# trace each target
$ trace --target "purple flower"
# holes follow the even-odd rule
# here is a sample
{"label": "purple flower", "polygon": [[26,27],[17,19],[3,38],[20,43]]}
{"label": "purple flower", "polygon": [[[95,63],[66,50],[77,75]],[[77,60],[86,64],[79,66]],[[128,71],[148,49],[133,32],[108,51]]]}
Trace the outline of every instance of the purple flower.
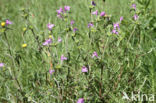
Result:
{"label": "purple flower", "polygon": [[56,10],[58,15],[61,15],[59,14],[63,13],[63,9],[61,8],[57,10]]}
{"label": "purple flower", "polygon": [[92,15],[96,15],[97,17],[98,13],[98,10],[97,10],[93,12],[92,11]]}
{"label": "purple flower", "polygon": [[101,12],[100,14],[101,18],[103,16],[105,16],[105,12]]}
{"label": "purple flower", "polygon": [[52,74],[54,71],[55,73],[55,70],[49,69],[49,73]]}
{"label": "purple flower", "polygon": [[136,20],[139,18],[137,14],[136,13],[133,17],[135,21]]}
{"label": "purple flower", "polygon": [[70,23],[72,25],[75,23],[73,19]]}
{"label": "purple flower", "polygon": [[59,18],[63,18],[61,14],[57,14],[58,19]]}
{"label": "purple flower", "polygon": [[4,67],[4,63],[0,63],[0,67]]}
{"label": "purple flower", "polygon": [[75,28],[74,27],[73,32],[75,32],[79,29]]}
{"label": "purple flower", "polygon": [[6,25],[12,24],[12,22],[8,20],[6,20]]}
{"label": "purple flower", "polygon": [[119,24],[120,23],[116,23],[115,22],[114,27],[112,31],[113,34],[118,34],[118,30],[120,29]]}
{"label": "purple flower", "polygon": [[83,98],[79,98],[77,102],[78,103],[84,103],[84,99]]}
{"label": "purple flower", "polygon": [[66,11],[70,11],[70,6],[64,6],[64,10]]}
{"label": "purple flower", "polygon": [[58,38],[58,42],[61,42],[62,40],[59,36]]}
{"label": "purple flower", "polygon": [[43,43],[44,47],[46,45],[50,45],[48,44],[52,43],[52,39],[48,39]]}
{"label": "purple flower", "polygon": [[92,55],[92,59],[93,57],[97,57],[98,59],[98,55],[97,52],[94,51]]}
{"label": "purple flower", "polygon": [[88,29],[89,28],[94,26],[93,23],[89,23],[88,25]]}
{"label": "purple flower", "polygon": [[119,24],[120,23],[115,23],[114,25],[114,29],[118,28],[119,29],[120,29]]}
{"label": "purple flower", "polygon": [[88,72],[88,68],[84,66],[83,66],[81,71],[84,72]]}
{"label": "purple flower", "polygon": [[112,33],[115,34],[116,32],[115,28],[114,30],[113,28]]}
{"label": "purple flower", "polygon": [[136,4],[132,4],[132,6],[131,7],[136,10]]}
{"label": "purple flower", "polygon": [[52,30],[52,28],[56,25],[52,24],[48,23],[50,24],[47,24],[47,28],[50,30]]}
{"label": "purple flower", "polygon": [[114,33],[118,35],[119,34],[117,30],[116,32]]}
{"label": "purple flower", "polygon": [[122,22],[123,18],[124,17],[120,17],[120,22]]}
{"label": "purple flower", "polygon": [[96,6],[96,3],[93,1],[90,3],[94,6]]}
{"label": "purple flower", "polygon": [[112,32],[114,34],[118,34],[118,31],[115,29],[113,29]]}
{"label": "purple flower", "polygon": [[64,55],[62,55],[61,58],[62,61],[67,60],[67,57],[64,57]]}

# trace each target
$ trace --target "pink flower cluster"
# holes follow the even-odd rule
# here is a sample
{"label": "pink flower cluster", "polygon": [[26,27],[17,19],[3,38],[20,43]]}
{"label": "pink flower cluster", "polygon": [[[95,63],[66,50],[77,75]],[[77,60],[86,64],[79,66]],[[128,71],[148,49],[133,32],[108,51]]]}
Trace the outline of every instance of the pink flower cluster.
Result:
{"label": "pink flower cluster", "polygon": [[48,22],[47,27],[51,32],[52,28],[55,26],[54,24],[49,23]]}
{"label": "pink flower cluster", "polygon": [[[92,15],[94,15],[98,16],[98,10],[97,10],[93,12],[92,11]],[[100,14],[100,18],[101,17],[105,16],[105,12],[103,10]]]}
{"label": "pink flower cluster", "polygon": [[118,30],[119,31],[120,30],[120,26],[119,26],[122,21],[123,21],[123,17],[120,17],[120,23],[116,22],[118,23],[114,23],[112,33],[115,34],[119,34]]}
{"label": "pink flower cluster", "polygon": [[84,103],[84,99],[83,98],[79,98],[77,102],[78,103]]}
{"label": "pink flower cluster", "polygon": [[9,25],[13,23],[11,21],[7,19],[6,22],[6,26],[8,26]]}
{"label": "pink flower cluster", "polygon": [[88,68],[84,66],[83,66],[81,71],[84,73],[84,72],[88,72]]}
{"label": "pink flower cluster", "polygon": [[61,61],[67,60],[67,56],[66,58],[63,54],[61,57]]}
{"label": "pink flower cluster", "polygon": [[[136,14],[135,13],[133,17],[135,21],[140,17]],[[136,11],[136,4],[132,4],[131,7],[133,9]]]}
{"label": "pink flower cluster", "polygon": [[46,46],[52,43],[52,39],[50,38],[46,40],[45,41],[43,44],[45,46]]}
{"label": "pink flower cluster", "polygon": [[56,71],[55,70],[49,69],[49,73],[52,74]]}
{"label": "pink flower cluster", "polygon": [[62,18],[62,15],[68,11],[70,11],[70,6],[64,6],[64,9],[60,7],[57,11],[56,9],[57,15],[58,18]]}
{"label": "pink flower cluster", "polygon": [[4,63],[0,63],[0,67],[4,67]]}

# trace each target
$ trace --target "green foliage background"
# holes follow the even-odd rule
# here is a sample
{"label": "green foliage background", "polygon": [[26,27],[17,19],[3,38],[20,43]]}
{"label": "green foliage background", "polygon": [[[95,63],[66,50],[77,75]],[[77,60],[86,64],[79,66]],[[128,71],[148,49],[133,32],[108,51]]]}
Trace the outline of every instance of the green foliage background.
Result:
{"label": "green foliage background", "polygon": [[[5,103],[9,102],[14,103],[28,102],[47,103],[74,103],[80,98],[84,98],[86,103],[125,103],[130,102],[122,99],[123,93],[122,95],[123,90],[129,94],[133,91],[137,93],[139,91],[146,94],[156,94],[156,75],[156,50],[155,52],[156,44],[156,0],[151,0],[147,10],[143,7],[146,5],[140,5],[139,10],[140,14],[138,23],[132,20],[133,12],[130,13],[131,0],[106,0],[105,4],[102,0],[95,0],[97,5],[96,7],[100,12],[105,11],[107,15],[111,15],[111,22],[117,22],[122,15],[124,20],[121,26],[121,32],[119,37],[110,35],[110,29],[113,25],[109,24],[103,27],[103,23],[108,23],[105,21],[101,21],[95,31],[91,32],[92,40],[88,36],[90,32],[87,26],[90,21],[95,19],[95,17],[91,17],[89,9],[91,0],[0,0],[0,20],[1,22],[7,19],[11,20],[14,24],[9,27],[12,29],[7,31],[8,42],[12,52],[12,57],[8,51],[8,46],[2,31],[0,35],[0,62],[4,62],[6,64],[5,68],[0,68],[0,102]],[[56,39],[50,49],[51,58],[47,54],[47,48],[45,47],[42,52],[38,52],[38,46],[32,33],[28,28],[32,27],[35,33],[38,36],[41,46],[45,39],[49,37],[49,33],[46,26],[49,22],[55,24],[56,26],[53,31],[52,35],[56,38],[61,37],[63,41],[59,44],[55,45]],[[71,6],[71,12],[68,16],[67,21],[63,21],[57,18],[56,10],[65,5]],[[72,31],[67,31],[70,20],[74,20],[75,22],[74,26],[80,30],[73,41]],[[81,71],[83,64],[92,70],[87,74],[83,74]],[[60,56],[63,54],[71,60],[63,62],[63,65],[60,65]],[[53,69],[55,69],[55,73],[53,75],[49,75],[50,61],[51,59],[53,64]],[[98,52],[100,59],[92,59],[91,56],[94,51]],[[28,29],[23,38],[23,27]],[[27,43],[27,48],[21,48],[22,43]],[[28,20],[23,18],[28,15]],[[145,0],[137,0],[141,2]],[[22,12],[26,10],[26,14]],[[131,33],[133,37],[130,37]]]}

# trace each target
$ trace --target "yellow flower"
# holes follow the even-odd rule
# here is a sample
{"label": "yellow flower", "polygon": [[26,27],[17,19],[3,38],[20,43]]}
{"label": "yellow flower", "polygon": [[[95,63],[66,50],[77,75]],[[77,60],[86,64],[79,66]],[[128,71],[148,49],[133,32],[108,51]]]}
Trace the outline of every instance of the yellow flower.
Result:
{"label": "yellow flower", "polygon": [[27,47],[27,44],[23,44],[22,46],[23,48]]}
{"label": "yellow flower", "polygon": [[4,21],[3,23],[2,21],[1,26],[4,27],[6,23]]}
{"label": "yellow flower", "polygon": [[52,35],[48,35],[50,36],[48,37],[52,39]]}
{"label": "yellow flower", "polygon": [[24,33],[27,29],[28,28],[23,28]]}

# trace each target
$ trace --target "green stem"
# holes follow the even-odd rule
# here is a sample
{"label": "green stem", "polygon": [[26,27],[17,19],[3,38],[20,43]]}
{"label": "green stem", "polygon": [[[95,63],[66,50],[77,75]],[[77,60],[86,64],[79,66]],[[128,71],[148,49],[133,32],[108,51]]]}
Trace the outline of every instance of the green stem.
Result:
{"label": "green stem", "polygon": [[6,39],[9,50],[10,55],[12,56],[10,45],[8,41],[8,39],[5,31],[4,33],[5,39]]}
{"label": "green stem", "polygon": [[130,40],[135,31],[136,27],[136,25],[131,33],[127,43],[129,43]]}
{"label": "green stem", "polygon": [[[11,74],[12,77],[16,82],[19,87],[21,94],[23,93],[22,90],[21,86],[16,76],[16,74],[13,70],[13,77]],[[7,42],[7,44],[9,48],[9,52],[11,57],[13,57],[11,52],[10,45],[8,41],[8,39],[5,31],[4,34],[4,35]],[[13,60],[14,65],[15,65],[14,61],[14,57]]]}
{"label": "green stem", "polygon": [[42,48],[42,46],[41,48],[40,43],[38,37],[38,35],[37,37],[33,29],[31,29],[32,32],[35,39],[38,44],[38,48],[40,52]]}
{"label": "green stem", "polygon": [[106,43],[104,47],[104,51],[103,52],[102,57],[103,59],[104,55],[106,49],[105,49],[108,43],[109,39],[109,37],[107,37],[107,39]]}

